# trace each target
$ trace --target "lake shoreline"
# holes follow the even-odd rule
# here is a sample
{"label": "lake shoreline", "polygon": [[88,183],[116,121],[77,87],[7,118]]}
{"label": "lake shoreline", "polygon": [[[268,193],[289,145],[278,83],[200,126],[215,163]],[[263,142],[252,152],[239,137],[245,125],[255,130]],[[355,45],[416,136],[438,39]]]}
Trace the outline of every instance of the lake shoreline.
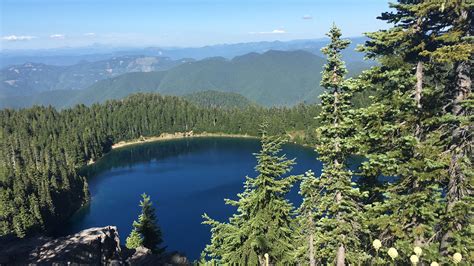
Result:
{"label": "lake shoreline", "polygon": [[191,131],[189,132],[163,133],[159,136],[141,137],[138,139],[127,141],[121,141],[112,145],[111,148],[112,150],[120,148],[140,144],[161,141],[190,138],[214,137],[242,138],[258,139],[258,137],[246,134],[237,134],[215,133],[209,133],[205,132],[201,133],[194,133]]}

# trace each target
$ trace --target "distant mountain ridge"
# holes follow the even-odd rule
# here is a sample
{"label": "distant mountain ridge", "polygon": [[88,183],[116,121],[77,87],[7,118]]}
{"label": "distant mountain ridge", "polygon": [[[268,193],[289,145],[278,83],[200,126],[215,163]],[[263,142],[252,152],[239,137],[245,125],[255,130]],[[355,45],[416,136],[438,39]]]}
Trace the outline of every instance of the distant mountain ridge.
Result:
{"label": "distant mountain ridge", "polygon": [[11,66],[0,70],[0,97],[31,95],[40,92],[59,90],[76,90],[86,88],[97,81],[118,76],[125,73],[134,72],[146,72],[166,70],[185,62],[194,61],[193,59],[189,59],[173,60],[167,57],[123,56],[95,62],[81,62],[77,64],[69,66],[56,66],[39,63],[26,63],[22,65]]}
{"label": "distant mountain ridge", "polygon": [[[111,99],[119,99],[133,93],[142,92],[155,92],[167,95],[182,95],[211,90],[215,91],[237,93],[258,104],[266,106],[291,106],[304,101],[316,102],[323,89],[319,86],[321,71],[326,59],[305,51],[269,51],[262,54],[251,53],[228,60],[222,57],[208,58],[203,60],[184,63],[165,71],[153,72],[140,72],[128,73],[112,78],[99,81],[84,90],[42,92],[37,94],[26,97],[0,98],[0,107],[26,107],[34,104],[43,105],[51,105],[61,108],[83,103],[87,105]],[[351,75],[356,74],[369,67],[371,63],[357,62],[349,62],[348,67]]]}
{"label": "distant mountain ridge", "polygon": [[[291,51],[298,50],[304,50],[321,56],[320,49],[328,43],[328,38],[321,38],[319,39],[309,39],[286,41],[268,41],[226,44],[211,45],[200,47],[149,47],[145,48],[109,47],[98,44],[87,47],[73,48],[65,48],[34,50],[8,50],[0,51],[0,68],[12,65],[20,65],[29,62],[42,63],[52,65],[72,65],[84,61],[93,62],[103,60],[107,60],[114,57],[129,56],[140,56],[169,57],[174,60],[178,60],[182,58],[193,58],[197,60],[203,59],[209,57],[221,56],[230,59],[236,56],[242,55],[254,52],[261,53],[271,50]],[[362,44],[368,39],[365,37],[349,37],[352,42],[348,49],[343,52],[344,61],[361,61],[363,57],[362,53],[355,52],[354,49],[357,45]]]}

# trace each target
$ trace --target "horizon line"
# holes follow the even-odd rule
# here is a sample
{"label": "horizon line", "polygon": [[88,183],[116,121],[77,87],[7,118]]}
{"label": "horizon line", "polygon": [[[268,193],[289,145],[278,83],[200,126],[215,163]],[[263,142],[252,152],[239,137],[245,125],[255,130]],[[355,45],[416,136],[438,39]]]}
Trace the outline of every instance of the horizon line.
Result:
{"label": "horizon line", "polygon": [[[238,42],[232,42],[216,43],[197,46],[182,46],[178,45],[174,46],[147,45],[139,46],[134,46],[130,44],[117,44],[97,43],[93,43],[89,45],[79,46],[62,46],[47,48],[13,49],[4,49],[0,47],[0,53],[10,52],[33,51],[45,51],[75,49],[81,49],[99,47],[107,48],[112,49],[147,49],[157,48],[164,49],[196,49],[216,46],[235,45],[243,44],[262,43],[268,43],[279,42],[284,43],[298,41],[321,41],[329,39],[328,37],[319,37],[317,38],[307,38],[287,40],[260,41]],[[358,35],[354,36],[349,36],[343,38],[348,39],[362,38],[367,37],[364,35]]]}

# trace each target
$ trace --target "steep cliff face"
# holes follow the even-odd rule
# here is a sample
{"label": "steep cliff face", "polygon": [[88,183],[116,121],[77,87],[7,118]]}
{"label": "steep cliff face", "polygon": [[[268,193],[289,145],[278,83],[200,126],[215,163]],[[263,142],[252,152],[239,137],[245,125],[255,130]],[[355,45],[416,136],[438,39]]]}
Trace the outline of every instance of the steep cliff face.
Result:
{"label": "steep cliff face", "polygon": [[120,241],[118,232],[116,226],[109,226],[86,229],[76,234],[58,238],[53,238],[40,236],[23,239],[0,239],[0,265],[22,264],[59,265],[130,265],[187,265],[188,263],[186,258],[177,254],[167,254],[161,257],[151,253],[148,249],[141,247],[134,250],[130,250],[120,246]]}

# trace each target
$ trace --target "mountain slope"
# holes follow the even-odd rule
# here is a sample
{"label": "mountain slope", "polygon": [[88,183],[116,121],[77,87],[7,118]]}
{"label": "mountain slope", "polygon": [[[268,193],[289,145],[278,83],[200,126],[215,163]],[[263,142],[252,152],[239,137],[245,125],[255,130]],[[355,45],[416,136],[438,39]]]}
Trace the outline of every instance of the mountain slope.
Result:
{"label": "mountain slope", "polygon": [[312,90],[321,91],[318,85],[320,78],[320,69],[324,63],[324,59],[303,51],[286,52],[280,51],[270,51],[263,54],[253,53],[237,57],[229,61],[222,58],[212,58],[181,65],[168,71],[167,75],[163,79],[160,85],[159,92],[166,94],[182,95],[186,93],[207,90],[214,90],[238,93],[262,105],[292,105],[304,99]]}
{"label": "mountain slope", "polygon": [[[131,73],[124,77],[118,77],[109,81],[96,83],[85,91],[82,97],[94,97],[95,93],[108,91],[109,96],[128,88],[134,91],[140,87],[147,91],[153,91],[169,95],[179,95],[208,90],[237,93],[261,105],[272,106],[292,105],[308,99],[310,95],[319,95],[322,89],[319,87],[320,73],[325,60],[308,52],[300,51],[285,52],[281,51],[270,51],[263,54],[252,53],[229,60],[222,58],[211,58],[183,64],[169,70],[162,76],[156,72],[144,73]],[[143,87],[136,83],[148,82],[148,87]],[[80,99],[79,102],[89,102]]]}
{"label": "mountain slope", "polygon": [[[110,99],[117,99],[136,92],[156,92],[169,95],[181,95],[210,90],[225,92],[237,93],[258,104],[266,106],[287,106],[296,104],[304,101],[315,102],[322,90],[319,84],[321,77],[320,73],[325,60],[311,53],[303,51],[269,51],[263,54],[251,53],[229,60],[219,57],[184,63],[166,71],[156,72],[143,72],[129,73],[112,78],[99,81],[86,89],[66,92],[54,92],[49,99],[47,92],[27,97],[21,100],[20,106],[28,106],[32,104],[52,104],[58,107],[65,107],[80,103],[89,104],[100,102]],[[368,67],[368,63],[360,62],[350,62],[348,66],[351,74],[355,74]],[[18,104],[13,104],[11,98],[0,98],[0,107],[19,107]],[[56,102],[49,100],[55,97],[59,97],[61,101]],[[63,94],[70,95],[65,97]]]}
{"label": "mountain slope", "polygon": [[118,76],[125,73],[134,72],[145,72],[166,70],[192,59],[173,60],[163,57],[124,56],[96,62],[83,62],[70,66],[54,66],[37,63],[26,63],[22,65],[11,66],[0,71],[0,97],[13,96],[21,96],[30,95],[40,92],[58,90],[71,90],[84,89],[100,80]]}

